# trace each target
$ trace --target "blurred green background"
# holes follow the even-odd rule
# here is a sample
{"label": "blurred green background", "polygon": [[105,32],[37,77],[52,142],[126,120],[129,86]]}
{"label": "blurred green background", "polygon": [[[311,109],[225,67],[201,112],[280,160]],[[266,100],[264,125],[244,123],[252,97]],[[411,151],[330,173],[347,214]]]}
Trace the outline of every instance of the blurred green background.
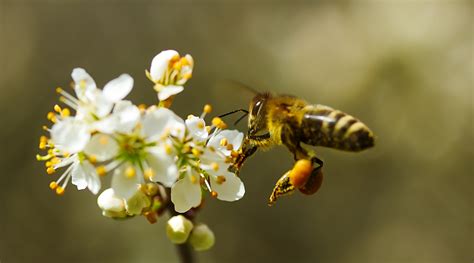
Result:
{"label": "blurred green background", "polygon": [[150,226],[143,217],[119,222],[102,217],[94,195],[87,191],[77,192],[71,184],[66,194],[59,198],[49,190],[48,184],[52,179],[45,174],[43,164],[34,160],[42,125],[47,123],[45,115],[58,100],[53,88],[68,85],[72,68],[79,66],[86,68],[100,86],[126,71],[135,78],[135,87],[129,98],[136,103],[154,104],[156,96],[144,74],[155,54],[164,49],[177,49],[181,54],[190,53],[196,61],[194,76],[183,93],[177,97],[173,109],[182,116],[199,113],[205,103],[213,103],[216,114],[247,106],[251,95],[231,85],[225,85],[225,80],[238,80],[259,90],[293,94],[313,103],[325,104],[357,116],[373,129],[378,138],[376,148],[359,154],[341,152],[329,149],[316,149],[326,163],[323,187],[318,194],[310,197],[299,194],[283,199],[273,207],[267,207],[266,202],[275,181],[292,166],[292,157],[283,147],[267,152],[260,152],[247,163],[242,172],[247,191],[241,202],[229,203],[209,199],[198,220],[207,223],[215,232],[218,241],[213,249],[198,255],[200,262],[441,262],[470,262],[474,261],[473,174],[473,7],[472,1],[327,1],[312,3],[308,1],[147,1],[0,0],[0,106],[2,129],[0,211],[0,262],[177,262],[176,252],[165,236],[164,219]]}

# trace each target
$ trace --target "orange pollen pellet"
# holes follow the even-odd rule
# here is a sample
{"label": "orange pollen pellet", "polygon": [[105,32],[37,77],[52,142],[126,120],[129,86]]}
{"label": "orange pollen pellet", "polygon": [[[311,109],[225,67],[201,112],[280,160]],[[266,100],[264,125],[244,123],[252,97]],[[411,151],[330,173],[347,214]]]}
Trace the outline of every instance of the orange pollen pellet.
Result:
{"label": "orange pollen pellet", "polygon": [[296,162],[292,170],[290,171],[289,176],[290,181],[295,187],[299,187],[306,183],[306,182],[311,174],[312,170],[312,165],[310,161],[305,159],[301,159]]}
{"label": "orange pollen pellet", "polygon": [[215,198],[217,198],[218,194],[217,192],[213,191],[211,191],[211,196]]}

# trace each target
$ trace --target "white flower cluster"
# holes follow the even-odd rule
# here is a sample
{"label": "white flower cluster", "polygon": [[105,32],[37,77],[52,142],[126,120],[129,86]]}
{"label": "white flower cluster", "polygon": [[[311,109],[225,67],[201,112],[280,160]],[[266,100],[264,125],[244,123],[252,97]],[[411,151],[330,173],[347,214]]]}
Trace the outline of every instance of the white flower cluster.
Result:
{"label": "white flower cluster", "polygon": [[196,116],[190,115],[185,121],[169,109],[174,96],[183,90],[183,86],[191,76],[194,63],[190,54],[182,57],[174,50],[166,50],[154,57],[147,75],[158,94],[159,104],[153,107],[137,106],[124,98],[132,91],[134,80],[129,74],[123,74],[107,83],[102,89],[98,89],[92,77],[82,68],[75,68],[72,72],[74,96],[62,89],[56,88],[65,107],[56,105],[53,112],[48,113],[48,119],[54,123],[51,128],[44,127],[50,133],[50,137],[44,136],[40,137],[40,149],[47,150],[47,154],[36,158],[45,162],[48,174],[53,174],[60,169],[62,172],[58,179],[50,183],[50,187],[59,195],[63,194],[70,180],[79,190],[87,188],[95,195],[102,189],[102,178],[111,174],[111,188],[104,191],[97,201],[105,216],[119,218],[141,215],[149,216],[160,211],[166,200],[171,201],[176,212],[182,213],[200,206],[204,192],[209,191],[212,196],[225,201],[236,201],[243,197],[245,191],[244,186],[239,177],[227,170],[235,158],[243,140],[243,134],[235,130],[226,130],[226,124],[219,118],[214,118],[211,125],[206,126],[204,117],[212,111],[210,105],[205,106],[202,114]]}

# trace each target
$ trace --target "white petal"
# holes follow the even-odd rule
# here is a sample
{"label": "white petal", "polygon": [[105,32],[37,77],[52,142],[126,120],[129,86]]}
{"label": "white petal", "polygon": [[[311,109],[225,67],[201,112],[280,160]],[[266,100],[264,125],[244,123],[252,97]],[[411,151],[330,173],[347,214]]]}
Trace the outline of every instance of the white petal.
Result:
{"label": "white petal", "polygon": [[140,111],[137,106],[133,105],[130,101],[121,101],[116,104],[113,115],[116,115],[118,119],[117,124],[116,131],[123,133],[130,133],[136,126],[140,119]]}
{"label": "white petal", "polygon": [[103,94],[105,95],[106,99],[113,102],[117,102],[121,100],[127,96],[129,94],[133,87],[134,81],[132,77],[130,75],[126,74],[122,74],[117,78],[108,82],[104,87],[103,90]]}
{"label": "white petal", "polygon": [[220,146],[220,142],[224,137],[228,142],[228,143],[233,145],[233,150],[237,151],[241,146],[244,135],[240,132],[236,130],[223,130],[216,135],[210,138],[208,144],[206,145],[211,146],[225,154],[227,156],[231,155],[230,154],[230,150],[229,150],[224,146]]}
{"label": "white petal", "polygon": [[165,73],[169,65],[170,60],[177,56],[179,56],[179,53],[173,50],[167,50],[161,52],[153,58],[150,69],[150,74],[152,78],[155,82],[161,80],[161,79]]}
{"label": "white petal", "polygon": [[57,122],[51,129],[51,138],[56,148],[62,151],[66,151],[70,153],[75,153],[83,150],[90,138],[90,134],[88,130],[88,126],[80,121],[76,121],[72,118],[66,118],[61,121]]}
{"label": "white petal", "polygon": [[193,182],[191,179],[190,175],[186,175],[186,176],[174,184],[171,190],[171,199],[175,207],[175,210],[180,213],[184,213],[193,207],[198,207],[201,203],[201,188],[199,182],[199,178],[197,175],[193,175],[197,179]]}
{"label": "white petal", "polygon": [[74,68],[71,74],[71,76],[75,83],[75,89],[76,95],[79,99],[80,100],[84,100],[85,98],[85,93],[91,90],[97,89],[96,88],[96,84],[95,82],[89,74],[82,68]]}
{"label": "white petal", "polygon": [[87,186],[87,176],[80,165],[78,164],[80,163],[75,163],[72,169],[72,184],[77,186],[78,191],[79,190],[82,190],[86,188]]}
{"label": "white petal", "polygon": [[151,141],[159,139],[162,135],[168,132],[172,135],[177,137],[181,139],[184,135],[185,128],[184,121],[172,111],[166,108],[152,108],[145,114],[143,122],[143,131],[144,135],[147,139],[147,141]]}
{"label": "white petal", "polygon": [[205,126],[205,122],[204,120],[200,118],[195,116],[192,116],[185,120],[186,126],[191,136],[196,140],[201,142],[206,140],[208,136],[208,134],[207,130]]}
{"label": "white petal", "polygon": [[138,191],[138,187],[140,182],[139,174],[138,173],[139,169],[135,169],[136,171],[135,176],[130,177],[125,174],[126,169],[128,164],[125,164],[114,170],[114,174],[112,180],[111,185],[115,192],[117,196],[121,198],[128,199],[134,195]]}
{"label": "white petal", "polygon": [[114,115],[110,115],[97,121],[92,124],[93,128],[98,131],[103,133],[110,134],[117,130],[117,126],[119,125],[119,119],[118,117]]}
{"label": "white petal", "polygon": [[153,171],[150,180],[154,182],[158,182],[162,183],[165,187],[171,187],[175,183],[178,176],[178,170],[174,160],[173,156],[167,154],[164,149],[160,147],[155,150],[149,152],[147,159],[147,163],[152,170]]}
{"label": "white petal", "polygon": [[116,196],[114,191],[111,187],[102,192],[99,196],[97,200],[98,206],[103,210],[113,212],[121,212],[125,210],[125,205],[124,200]]}
{"label": "white petal", "polygon": [[83,151],[88,155],[94,156],[97,160],[97,161],[101,162],[109,160],[116,156],[118,153],[119,147],[117,143],[114,138],[110,136],[105,134],[98,133],[93,135],[91,139]]}
{"label": "white petal", "polygon": [[161,101],[168,99],[168,98],[181,92],[184,90],[183,86],[169,85],[168,86],[164,86],[163,89],[158,92],[158,99]]}
{"label": "white petal", "polygon": [[101,185],[100,179],[95,170],[94,166],[87,161],[85,161],[75,165],[72,170],[72,184],[76,185],[79,191],[88,187],[93,194],[97,194],[100,189]]}
{"label": "white petal", "polygon": [[85,94],[89,99],[90,108],[92,109],[92,113],[96,116],[100,118],[104,117],[110,113],[114,104],[106,98],[102,91],[96,89],[92,91]]}
{"label": "white petal", "polygon": [[217,198],[224,201],[235,201],[240,199],[244,196],[245,192],[245,188],[242,182],[239,177],[234,174],[228,172],[228,173],[222,175],[226,178],[225,182],[218,184],[216,180],[217,178],[211,175],[211,186],[212,190],[218,192]]}

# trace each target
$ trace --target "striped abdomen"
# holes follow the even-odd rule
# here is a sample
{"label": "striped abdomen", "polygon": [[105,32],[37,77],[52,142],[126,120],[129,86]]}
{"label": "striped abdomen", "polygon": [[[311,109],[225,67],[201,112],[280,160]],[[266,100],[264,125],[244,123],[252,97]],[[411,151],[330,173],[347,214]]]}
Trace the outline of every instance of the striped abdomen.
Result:
{"label": "striped abdomen", "polygon": [[305,113],[301,125],[301,141],[308,144],[316,146],[322,146],[349,151],[360,151],[373,146],[374,144],[374,139],[372,131],[367,126],[357,119],[343,112],[321,105],[310,105],[305,108]]}

